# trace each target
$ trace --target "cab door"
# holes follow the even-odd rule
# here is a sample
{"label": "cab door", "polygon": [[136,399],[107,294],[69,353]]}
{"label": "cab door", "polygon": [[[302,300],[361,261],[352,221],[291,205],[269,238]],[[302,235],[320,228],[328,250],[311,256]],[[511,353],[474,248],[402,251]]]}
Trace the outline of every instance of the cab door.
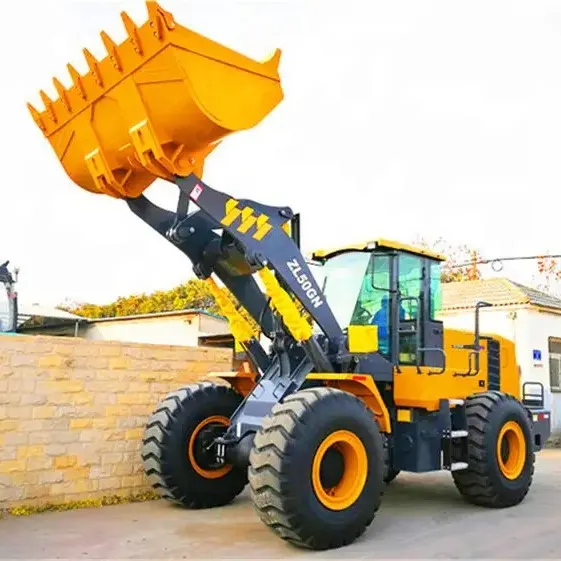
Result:
{"label": "cab door", "polygon": [[432,366],[443,367],[444,361],[442,348],[443,344],[443,327],[442,322],[437,320],[435,316],[439,308],[440,296],[440,269],[437,263],[422,256],[401,252],[397,257],[397,299],[398,309],[395,314],[398,318],[398,350],[397,363],[405,365]]}
{"label": "cab door", "polygon": [[398,358],[399,364],[409,365],[417,363],[417,350],[423,343],[419,344],[422,339],[423,281],[423,260],[420,256],[404,253],[399,253],[397,260],[398,277],[397,288],[398,315],[399,321],[398,333],[399,337]]}

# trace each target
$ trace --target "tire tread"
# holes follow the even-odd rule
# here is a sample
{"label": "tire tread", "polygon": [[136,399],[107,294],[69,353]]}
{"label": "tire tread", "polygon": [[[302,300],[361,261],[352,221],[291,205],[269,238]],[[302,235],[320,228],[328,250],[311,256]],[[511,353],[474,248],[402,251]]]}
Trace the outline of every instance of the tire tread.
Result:
{"label": "tire tread", "polygon": [[[494,390],[472,396],[466,401],[466,410],[468,421],[468,469],[452,473],[454,482],[461,495],[471,503],[481,506],[496,508],[502,508],[506,506],[513,506],[523,501],[529,490],[534,472],[535,452],[531,451],[531,470],[528,484],[522,493],[517,493],[516,497],[505,499],[493,483],[489,461],[489,452],[485,446],[485,435],[490,423],[490,418],[495,409],[503,406],[510,402],[521,403],[512,396],[498,391]],[[527,446],[532,446],[532,442],[527,442]]]}
{"label": "tire tread", "polygon": [[[299,547],[320,550],[343,546],[353,541],[362,535],[377,513],[379,505],[372,510],[371,514],[352,535],[308,536],[298,515],[292,510],[292,498],[285,493],[288,483],[285,469],[281,469],[281,460],[286,468],[291,457],[284,455],[287,450],[291,449],[295,439],[294,435],[305,429],[306,417],[314,414],[314,404],[329,396],[337,396],[343,394],[354,399],[365,411],[369,411],[362,401],[354,396],[333,388],[318,388],[314,387],[300,391],[285,398],[282,405],[276,405],[272,410],[268,421],[261,431],[257,432],[250,458],[249,475],[249,485],[254,505],[261,521],[275,532],[283,539]],[[275,435],[275,442],[270,438]]]}
{"label": "tire tread", "polygon": [[[203,494],[195,492],[189,495],[179,492],[178,487],[174,484],[170,475],[166,475],[165,456],[165,438],[174,429],[179,416],[199,399],[206,397],[222,395],[235,391],[232,388],[207,382],[199,382],[184,386],[168,394],[158,405],[146,424],[143,437],[141,452],[145,473],[151,486],[161,497],[181,506],[194,509],[209,508],[226,504],[228,500],[218,494]],[[247,482],[238,478],[230,493],[232,499],[242,491]]]}

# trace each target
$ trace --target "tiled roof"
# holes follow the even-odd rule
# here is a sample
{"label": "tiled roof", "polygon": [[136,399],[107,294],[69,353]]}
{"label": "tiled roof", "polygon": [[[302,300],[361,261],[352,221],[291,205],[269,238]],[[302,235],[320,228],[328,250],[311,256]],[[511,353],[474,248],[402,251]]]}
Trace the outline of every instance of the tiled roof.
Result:
{"label": "tiled roof", "polygon": [[510,281],[513,285],[525,293],[529,301],[529,303],[537,306],[550,308],[561,309],[561,299],[550,295],[541,291]]}
{"label": "tiled roof", "polygon": [[505,278],[493,278],[481,280],[447,283],[443,284],[442,311],[462,309],[472,309],[478,301],[484,301],[496,306],[532,305],[542,307],[557,309],[561,309],[561,299],[554,297],[535,289],[520,284]]}

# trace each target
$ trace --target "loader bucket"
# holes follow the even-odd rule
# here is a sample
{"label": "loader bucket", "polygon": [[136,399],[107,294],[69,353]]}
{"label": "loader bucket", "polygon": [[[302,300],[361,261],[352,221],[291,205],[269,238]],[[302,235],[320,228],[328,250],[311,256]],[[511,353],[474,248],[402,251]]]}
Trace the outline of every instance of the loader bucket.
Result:
{"label": "loader bucket", "polygon": [[42,90],[40,94],[45,107],[42,112],[27,104],[32,116],[50,143],[68,175],[77,185],[90,192],[105,194],[116,198],[137,197],[157,178],[172,179],[174,175],[185,176],[193,172],[201,177],[205,158],[221,139],[233,132],[249,129],[266,117],[283,99],[278,69],[281,54],[278,49],[268,61],[258,62],[179,25],[172,16],[155,2],[147,1],[148,20],[139,28],[124,11],[121,15],[128,38],[118,45],[103,31],[100,36],[108,54],[98,61],[84,48],[84,54],[90,71],[82,76],[72,65],[67,66],[73,85],[67,89],[55,77],[54,84],[59,97],[52,101]]}

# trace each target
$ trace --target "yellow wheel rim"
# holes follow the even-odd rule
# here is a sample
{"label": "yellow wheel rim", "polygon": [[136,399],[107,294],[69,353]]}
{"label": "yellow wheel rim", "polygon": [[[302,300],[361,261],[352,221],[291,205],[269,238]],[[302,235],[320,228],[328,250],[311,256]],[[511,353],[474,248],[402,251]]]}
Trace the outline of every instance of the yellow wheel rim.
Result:
{"label": "yellow wheel rim", "polygon": [[195,442],[197,437],[202,429],[211,424],[219,424],[224,426],[228,426],[230,421],[227,417],[219,416],[212,416],[205,419],[196,426],[192,433],[188,443],[188,457],[191,465],[197,474],[206,479],[217,479],[224,476],[232,469],[232,465],[225,465],[216,469],[205,469],[198,464],[194,454]]}
{"label": "yellow wheel rim", "polygon": [[[312,483],[315,494],[322,505],[331,510],[343,510],[353,505],[362,493],[367,479],[368,459],[365,447],[359,438],[354,434],[344,429],[333,433],[323,440],[315,454],[312,467]],[[329,450],[330,454],[336,453],[342,461],[342,473],[336,484],[326,487],[322,479],[322,464]]]}
{"label": "yellow wheel rim", "polygon": [[522,429],[519,424],[514,421],[508,421],[502,428],[498,436],[496,452],[500,470],[504,477],[510,480],[513,480],[519,477],[523,471],[526,459],[526,443],[525,436]]}

